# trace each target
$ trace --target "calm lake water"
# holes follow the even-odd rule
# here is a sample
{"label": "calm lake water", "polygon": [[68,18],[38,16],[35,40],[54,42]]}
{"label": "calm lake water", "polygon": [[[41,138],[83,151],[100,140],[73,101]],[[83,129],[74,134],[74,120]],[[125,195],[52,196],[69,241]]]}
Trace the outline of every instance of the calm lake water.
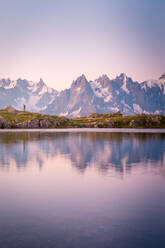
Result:
{"label": "calm lake water", "polygon": [[140,130],[133,133],[128,130],[120,134],[118,129],[113,133],[106,130],[87,130],[83,132],[76,129],[73,133],[69,130],[54,132],[32,130],[32,132],[27,131],[14,132],[0,132],[0,248],[73,248],[165,248],[165,134],[158,130],[154,133],[142,133],[146,130]]}

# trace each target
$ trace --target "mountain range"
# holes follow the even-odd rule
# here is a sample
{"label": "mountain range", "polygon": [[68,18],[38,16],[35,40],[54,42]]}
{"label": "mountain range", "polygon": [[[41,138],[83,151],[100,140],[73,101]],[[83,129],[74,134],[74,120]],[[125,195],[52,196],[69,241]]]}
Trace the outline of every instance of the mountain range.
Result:
{"label": "mountain range", "polygon": [[69,117],[76,117],[88,115],[93,112],[104,113],[108,113],[120,111],[125,115],[130,115],[139,113],[154,114],[165,114],[165,72],[158,80],[148,80],[141,83],[134,81],[124,73],[111,80],[106,74],[93,81],[88,81],[84,75],[82,75],[72,82],[71,87],[60,92],[47,86],[41,78],[39,82],[35,83],[31,81],[19,79],[14,81],[7,79],[0,79],[0,109],[10,105],[19,110],[23,110],[23,104],[25,104],[28,111],[59,115]]}

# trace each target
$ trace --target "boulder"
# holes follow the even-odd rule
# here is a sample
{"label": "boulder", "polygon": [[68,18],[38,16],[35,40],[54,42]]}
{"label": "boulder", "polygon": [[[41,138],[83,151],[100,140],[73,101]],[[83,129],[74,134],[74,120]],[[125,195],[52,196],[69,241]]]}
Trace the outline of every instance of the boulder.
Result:
{"label": "boulder", "polygon": [[9,113],[17,113],[18,111],[14,108],[11,106],[8,106],[2,110],[5,111]]}
{"label": "boulder", "polygon": [[143,119],[139,119],[135,120],[131,120],[129,124],[129,127],[133,128],[144,127],[145,123]]}
{"label": "boulder", "polygon": [[30,127],[29,123],[31,122],[29,121],[25,121],[21,123],[17,123],[16,126],[16,128],[29,128]]}
{"label": "boulder", "polygon": [[88,115],[88,118],[100,118],[102,115],[98,113],[90,113],[92,114]]}
{"label": "boulder", "polygon": [[60,122],[58,121],[54,121],[53,123],[53,127],[56,128],[60,126]]}
{"label": "boulder", "polygon": [[122,113],[119,111],[112,113],[107,113],[102,115],[108,118],[114,117],[118,117],[122,116]]}
{"label": "boulder", "polygon": [[46,120],[40,120],[36,118],[34,119],[25,121],[21,123],[16,124],[16,127],[19,128],[49,128],[51,124],[50,121]]}
{"label": "boulder", "polygon": [[47,120],[40,120],[39,123],[39,127],[42,128],[49,128],[51,124],[51,122],[50,121],[46,119]]}
{"label": "boulder", "polygon": [[109,119],[106,123],[108,128],[113,128],[114,126],[114,122],[113,122],[110,120]]}
{"label": "boulder", "polygon": [[0,128],[11,128],[11,125],[4,117],[0,116]]}

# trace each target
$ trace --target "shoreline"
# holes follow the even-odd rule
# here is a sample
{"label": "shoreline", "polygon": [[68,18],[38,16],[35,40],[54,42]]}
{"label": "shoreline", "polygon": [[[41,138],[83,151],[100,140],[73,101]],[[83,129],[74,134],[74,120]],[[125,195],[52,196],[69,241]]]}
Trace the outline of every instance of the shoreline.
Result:
{"label": "shoreline", "polygon": [[0,129],[0,133],[9,132],[51,132],[69,132],[74,133],[79,132],[77,133],[84,132],[96,132],[113,133],[165,133],[165,128],[45,128],[39,129],[41,128],[35,129],[37,128],[31,129],[33,128],[26,129],[28,128],[22,129],[16,129],[12,128],[10,129]]}

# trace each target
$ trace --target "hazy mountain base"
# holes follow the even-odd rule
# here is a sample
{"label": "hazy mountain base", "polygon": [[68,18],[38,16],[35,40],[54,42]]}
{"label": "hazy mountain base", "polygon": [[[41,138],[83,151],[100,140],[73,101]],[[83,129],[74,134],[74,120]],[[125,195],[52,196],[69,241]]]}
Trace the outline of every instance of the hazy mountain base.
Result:
{"label": "hazy mountain base", "polygon": [[19,128],[26,129],[39,128],[165,128],[165,115],[152,115],[140,114],[133,116],[124,116],[119,112],[108,114],[102,114],[94,113],[84,117],[75,118],[69,119],[65,117],[59,117],[55,115],[46,115],[42,114],[23,111],[18,111],[11,107],[7,107],[6,109],[0,110],[0,128]]}

